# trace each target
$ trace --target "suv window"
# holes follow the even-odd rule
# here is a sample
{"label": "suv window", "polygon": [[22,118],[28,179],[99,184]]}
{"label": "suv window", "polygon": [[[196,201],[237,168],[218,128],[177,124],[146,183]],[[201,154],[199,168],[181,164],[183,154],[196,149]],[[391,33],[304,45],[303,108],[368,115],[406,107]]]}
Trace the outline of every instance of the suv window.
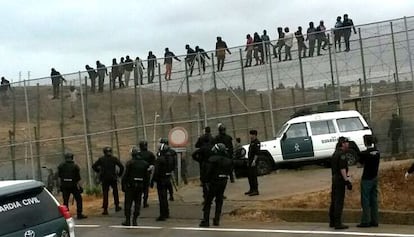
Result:
{"label": "suv window", "polygon": [[328,120],[324,121],[320,121],[310,122],[310,124],[313,136],[314,135],[318,135],[335,133],[335,129],[332,120]]}
{"label": "suv window", "polygon": [[57,206],[54,200],[43,188],[39,188],[32,190],[12,196],[0,197],[0,222],[2,227],[0,229],[0,236],[23,229],[53,220],[61,217]]}
{"label": "suv window", "polygon": [[354,118],[349,118],[337,119],[337,121],[340,132],[346,132],[362,130],[364,129],[364,127],[362,123],[358,117],[352,117]]}
{"label": "suv window", "polygon": [[306,123],[298,123],[296,124],[292,124],[286,132],[286,137],[289,138],[306,137],[308,136],[307,128],[306,127]]}

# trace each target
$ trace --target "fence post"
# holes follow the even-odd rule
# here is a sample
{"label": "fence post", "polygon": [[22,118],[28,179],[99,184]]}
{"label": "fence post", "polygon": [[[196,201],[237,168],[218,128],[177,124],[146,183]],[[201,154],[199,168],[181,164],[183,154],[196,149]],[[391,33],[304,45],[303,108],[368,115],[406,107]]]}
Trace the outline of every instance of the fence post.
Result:
{"label": "fence post", "polygon": [[81,72],[78,72],[80,86],[79,86],[81,101],[82,109],[82,113],[84,132],[84,137],[86,156],[87,171],[88,179],[88,184],[90,188],[92,186],[92,182],[91,165],[93,163],[92,152],[91,138],[89,134],[89,129],[88,108],[88,92],[87,81],[87,77],[84,78],[85,86],[85,97],[84,94],[82,84]]}
{"label": "fence post", "polygon": [[[16,121],[16,105],[15,90],[13,90],[12,95],[12,117],[13,115],[12,124],[12,139],[11,141],[13,145],[11,147],[11,155],[13,171],[13,179],[16,180],[16,168],[15,163],[16,165],[15,154],[15,147]],[[20,81],[19,84],[20,86]]]}
{"label": "fence post", "polygon": [[33,152],[32,135],[31,130],[30,111],[29,107],[27,91],[26,80],[24,80],[24,89],[26,113],[26,119],[28,132],[29,142],[28,140],[31,162],[32,174],[32,178],[35,179],[35,174],[34,163]]}
{"label": "fence post", "polygon": [[232,115],[233,113],[231,101],[231,100],[230,96],[228,99],[229,111],[231,115],[230,120],[231,118],[231,122],[233,134],[233,138],[237,137],[236,136],[236,132],[235,127],[234,117]]}
{"label": "fence post", "polygon": [[41,162],[40,159],[40,141],[39,143],[40,137],[39,130],[35,125],[34,130],[35,140],[36,150],[36,154],[37,176],[39,181],[42,181]]}
{"label": "fence post", "polygon": [[60,96],[60,127],[61,145],[61,154],[63,155],[65,151],[64,131],[64,100],[63,87],[63,83],[61,82],[59,86],[60,88],[59,92]]}
{"label": "fence post", "polygon": [[[334,75],[333,71],[332,56],[332,48],[330,44],[328,46],[329,59],[330,71],[331,79],[332,93],[332,97],[334,100],[335,96],[335,88]],[[326,100],[328,99],[327,94],[326,92]],[[333,29],[331,29],[331,32],[333,32]],[[326,84],[324,84],[324,85],[326,89]],[[336,47],[335,50],[336,52]]]}
{"label": "fence post", "polygon": [[[242,79],[243,97],[243,103],[247,106],[246,86],[245,79],[244,68],[242,52],[242,50],[240,47],[239,52],[240,57],[241,73]],[[249,132],[249,114],[248,114],[243,117],[245,117],[246,129],[246,133],[248,136]],[[247,110],[244,111],[248,112]],[[264,42],[263,43],[264,45]]]}
{"label": "fence post", "polygon": [[339,106],[342,111],[343,108],[342,94],[341,90],[340,81],[339,77],[337,61],[336,54],[336,50],[333,50],[333,56],[335,68],[336,79],[337,81],[338,94]]}
{"label": "fence post", "polygon": [[[268,96],[269,106],[270,117],[272,133],[272,137],[276,137],[275,124],[273,112],[273,98],[272,100],[273,88],[272,91],[269,84],[271,83],[269,79],[269,75],[268,70],[264,70],[266,71],[266,80]],[[269,65],[270,74],[272,72],[271,61],[270,59],[268,63],[265,63],[265,67],[266,69],[266,64],[270,64]],[[270,56],[269,59],[271,58]],[[271,81],[273,82],[273,80]],[[271,84],[273,85],[273,83]]]}
{"label": "fence post", "polygon": [[414,75],[413,70],[412,57],[410,45],[410,41],[408,33],[407,18],[408,17],[404,16],[404,24],[405,28],[406,40],[408,52],[409,59],[410,71],[412,82],[412,88],[414,88]]}
{"label": "fence post", "polygon": [[212,69],[212,74],[214,89],[215,105],[215,112],[217,115],[218,111],[218,100],[217,85],[215,71],[214,54],[215,53],[211,53]]}
{"label": "fence post", "polygon": [[113,123],[113,96],[112,91],[113,93],[113,89],[115,86],[115,79],[112,79],[112,72],[109,72],[110,83],[109,84],[109,91],[110,101],[109,99],[110,107],[110,119],[109,117],[111,131],[110,134],[110,140],[111,148],[115,147],[114,146],[114,141],[113,143],[114,138]]}
{"label": "fence post", "polygon": [[[163,95],[162,88],[162,84],[161,67],[159,62],[158,64],[158,71],[159,83],[159,87],[160,105],[160,116],[162,120],[161,122],[164,122],[165,117],[164,110]],[[161,125],[161,130],[163,138],[165,135],[165,130],[164,125]]]}
{"label": "fence post", "polygon": [[117,149],[118,160],[119,158],[121,161],[121,155],[119,142],[118,133],[117,126],[116,115],[113,115],[113,123],[115,134],[115,138]]}
{"label": "fence post", "polygon": [[303,71],[302,58],[303,57],[299,56],[299,63],[300,77],[301,81],[302,93],[302,100],[304,104],[306,103],[305,92],[305,87],[304,80]]}
{"label": "fence post", "polygon": [[135,82],[137,80],[134,80],[134,106],[135,116],[134,123],[135,121],[135,126],[136,144],[140,143],[139,142],[139,131],[138,126],[139,126],[138,122],[139,118],[138,109],[138,99],[137,84]]}
{"label": "fence post", "polygon": [[37,112],[36,121],[37,127],[36,125],[34,132],[35,130],[36,149],[36,153],[38,165],[37,170],[38,168],[38,177],[41,182],[42,180],[42,174],[40,160],[40,142],[39,144],[40,136],[40,107],[41,109],[40,102],[40,87],[38,82],[36,85],[36,89],[37,99],[36,97],[37,103]]}
{"label": "fence post", "polygon": [[172,107],[169,107],[169,114],[171,125],[171,129],[174,128],[174,124],[172,123],[173,121],[173,114]]}
{"label": "fence post", "polygon": [[[265,116],[265,112],[260,113],[262,114],[262,118],[264,127],[264,134],[266,139],[268,139],[267,126],[266,118]],[[261,109],[263,110],[265,109],[263,100],[263,96],[260,92],[260,99]],[[270,58],[270,55],[269,56]]]}
{"label": "fence post", "polygon": [[200,63],[201,61],[200,54],[198,51],[197,55],[197,59],[199,67],[198,67],[200,78],[200,82],[202,94],[202,98],[204,114],[204,126],[207,126],[207,120],[208,122],[207,115],[207,106],[206,102],[204,86],[203,77],[201,73]]}
{"label": "fence post", "polygon": [[139,97],[140,101],[141,117],[143,129],[144,138],[147,142],[148,141],[147,134],[146,126],[145,115],[145,109],[143,99],[141,87],[141,83],[139,81]]}
{"label": "fence post", "polygon": [[359,42],[360,48],[361,60],[363,76],[364,86],[364,95],[368,94],[367,93],[367,81],[365,65],[364,54],[363,48],[363,44],[361,34],[361,30],[359,27],[358,30]]}
{"label": "fence post", "polygon": [[13,137],[14,135],[9,129],[9,138],[10,150],[12,166],[12,174],[13,180],[16,180],[16,170],[14,150],[14,141]]}

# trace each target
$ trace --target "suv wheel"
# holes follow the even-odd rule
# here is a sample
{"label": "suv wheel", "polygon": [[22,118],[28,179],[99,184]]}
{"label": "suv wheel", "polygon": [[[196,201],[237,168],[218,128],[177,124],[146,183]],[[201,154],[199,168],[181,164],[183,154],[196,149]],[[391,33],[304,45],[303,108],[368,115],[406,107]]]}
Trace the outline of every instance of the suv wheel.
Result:
{"label": "suv wheel", "polygon": [[345,154],[345,155],[347,159],[348,166],[351,166],[356,164],[357,162],[357,154],[354,150],[350,150],[350,151]]}
{"label": "suv wheel", "polygon": [[259,156],[257,160],[257,165],[256,163],[257,171],[257,172],[259,176],[269,174],[273,169],[273,168],[272,164],[267,157],[263,156]]}

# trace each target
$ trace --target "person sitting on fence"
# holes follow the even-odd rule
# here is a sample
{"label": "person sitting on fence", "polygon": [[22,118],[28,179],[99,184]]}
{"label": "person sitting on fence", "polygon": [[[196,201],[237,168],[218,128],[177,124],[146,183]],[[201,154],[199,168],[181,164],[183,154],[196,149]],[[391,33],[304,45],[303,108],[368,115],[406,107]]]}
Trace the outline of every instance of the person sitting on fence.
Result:
{"label": "person sitting on fence", "polygon": [[52,99],[59,99],[59,95],[60,93],[59,88],[62,82],[66,82],[66,81],[60,73],[53,68],[51,70],[51,77],[53,89],[53,95]]}
{"label": "person sitting on fence", "polygon": [[9,105],[7,104],[9,98],[8,95],[8,91],[11,90],[10,82],[4,77],[2,77],[1,80],[1,85],[0,89],[2,104],[5,106]]}

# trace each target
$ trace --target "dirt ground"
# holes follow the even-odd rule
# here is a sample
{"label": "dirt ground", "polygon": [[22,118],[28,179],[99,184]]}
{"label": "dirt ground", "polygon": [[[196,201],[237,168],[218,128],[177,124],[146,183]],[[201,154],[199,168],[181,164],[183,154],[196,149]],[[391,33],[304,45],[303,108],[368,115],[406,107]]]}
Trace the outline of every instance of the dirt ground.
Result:
{"label": "dirt ground", "polygon": [[[414,196],[412,195],[414,192],[414,177],[411,177],[407,180],[405,180],[404,175],[408,165],[395,165],[381,171],[379,175],[379,208],[384,210],[405,211],[414,211]],[[305,195],[297,195],[265,202],[261,202],[260,205],[275,208],[288,208],[323,209],[328,208],[330,204],[330,188],[319,192],[309,193]],[[353,180],[353,191],[347,191],[345,201],[345,208],[352,209],[360,209],[360,180]]]}

